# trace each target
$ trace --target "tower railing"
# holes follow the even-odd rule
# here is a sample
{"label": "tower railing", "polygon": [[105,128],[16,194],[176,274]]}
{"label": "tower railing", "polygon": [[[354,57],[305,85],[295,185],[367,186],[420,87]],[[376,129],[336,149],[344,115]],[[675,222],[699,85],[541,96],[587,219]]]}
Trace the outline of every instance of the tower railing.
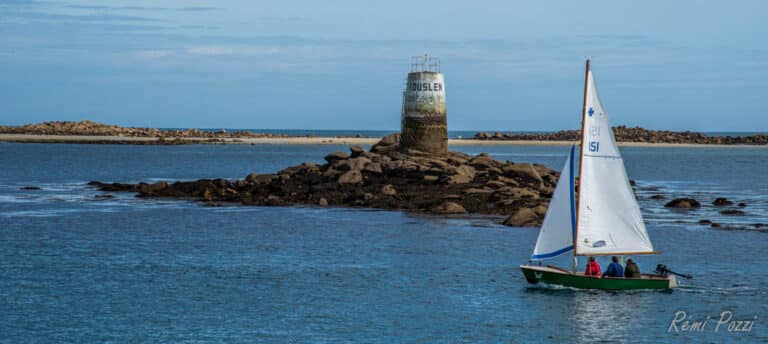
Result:
{"label": "tower railing", "polygon": [[424,54],[423,56],[412,56],[411,63],[410,72],[440,72],[440,62],[439,58],[428,56],[428,54]]}

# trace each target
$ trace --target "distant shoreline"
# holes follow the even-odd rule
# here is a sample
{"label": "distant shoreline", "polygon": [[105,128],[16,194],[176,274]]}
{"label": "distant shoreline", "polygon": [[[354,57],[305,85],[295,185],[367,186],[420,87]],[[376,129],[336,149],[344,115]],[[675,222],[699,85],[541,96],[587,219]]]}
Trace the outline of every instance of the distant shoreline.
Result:
{"label": "distant shoreline", "polygon": [[[25,134],[0,134],[0,142],[31,143],[93,144],[163,145],[202,144],[229,144],[288,145],[374,145],[380,138],[331,137],[268,137],[246,138],[224,138],[190,137],[181,138],[133,137],[85,135],[47,135]],[[522,140],[489,140],[467,139],[448,139],[449,146],[566,146],[579,143],[576,141]],[[716,147],[757,147],[768,148],[766,145],[741,145],[668,143],[618,142],[619,146],[626,147],[667,147],[672,148],[699,147],[703,148]]]}
{"label": "distant shoreline", "polygon": [[[317,144],[372,145],[385,135],[374,134],[367,137],[361,134],[327,133],[320,136],[310,133],[301,135],[278,132],[260,132],[244,130],[229,131],[222,129],[215,131],[195,129],[168,129],[123,127],[84,120],[79,122],[65,121],[46,122],[19,126],[0,126],[0,141],[27,143],[62,143],[107,144],[162,145],[197,144]],[[680,132],[657,130],[649,130],[639,127],[613,126],[613,133],[620,146],[631,147],[768,147],[768,137],[764,134],[756,134],[748,136],[710,136],[703,133],[686,131]],[[449,145],[462,146],[483,145],[487,146],[506,145],[551,146],[567,146],[578,142],[581,135],[579,130],[564,130],[550,133],[497,133],[478,132],[473,137],[449,139]]]}

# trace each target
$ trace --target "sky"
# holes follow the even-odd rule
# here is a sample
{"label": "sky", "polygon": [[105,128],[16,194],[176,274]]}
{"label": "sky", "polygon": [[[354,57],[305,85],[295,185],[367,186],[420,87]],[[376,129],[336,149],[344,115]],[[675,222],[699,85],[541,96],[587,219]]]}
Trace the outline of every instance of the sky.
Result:
{"label": "sky", "polygon": [[764,108],[768,92],[768,1],[471,1],[251,1],[44,1],[0,0],[0,125],[16,125],[55,120],[89,120],[127,126],[181,128],[333,129],[390,130],[399,128],[402,92],[412,56],[427,53],[440,58],[445,79],[449,130],[514,131],[576,129],[580,126],[585,58],[590,56],[601,99],[614,125],[640,126],[652,129],[711,131],[768,131],[768,114]]}

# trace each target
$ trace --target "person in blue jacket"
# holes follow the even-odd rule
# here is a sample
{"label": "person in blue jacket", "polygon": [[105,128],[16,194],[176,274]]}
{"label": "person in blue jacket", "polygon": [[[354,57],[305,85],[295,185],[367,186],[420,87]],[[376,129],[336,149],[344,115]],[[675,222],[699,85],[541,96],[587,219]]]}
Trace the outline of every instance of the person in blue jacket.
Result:
{"label": "person in blue jacket", "polygon": [[624,270],[621,264],[619,264],[617,256],[613,256],[612,261],[606,270],[602,275],[602,277],[615,277],[620,278],[624,277]]}

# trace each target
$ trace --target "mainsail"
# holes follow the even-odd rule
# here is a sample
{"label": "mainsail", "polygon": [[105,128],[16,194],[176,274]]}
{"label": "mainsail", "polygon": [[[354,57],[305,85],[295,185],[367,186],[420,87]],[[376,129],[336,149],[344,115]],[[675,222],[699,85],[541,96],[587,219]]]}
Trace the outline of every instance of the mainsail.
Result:
{"label": "mainsail", "polygon": [[591,71],[587,69],[584,122],[582,128],[582,138],[578,211],[578,220],[576,232],[575,255],[598,255],[655,253],[647,233],[640,209],[628,180],[623,161],[619,151],[606,113],[599,99]]}
{"label": "mainsail", "polygon": [[534,260],[550,258],[557,256],[570,251],[573,249],[573,233],[576,227],[575,212],[574,185],[574,158],[575,146],[572,146],[567,158],[554,192],[544,220],[539,235],[532,257]]}

